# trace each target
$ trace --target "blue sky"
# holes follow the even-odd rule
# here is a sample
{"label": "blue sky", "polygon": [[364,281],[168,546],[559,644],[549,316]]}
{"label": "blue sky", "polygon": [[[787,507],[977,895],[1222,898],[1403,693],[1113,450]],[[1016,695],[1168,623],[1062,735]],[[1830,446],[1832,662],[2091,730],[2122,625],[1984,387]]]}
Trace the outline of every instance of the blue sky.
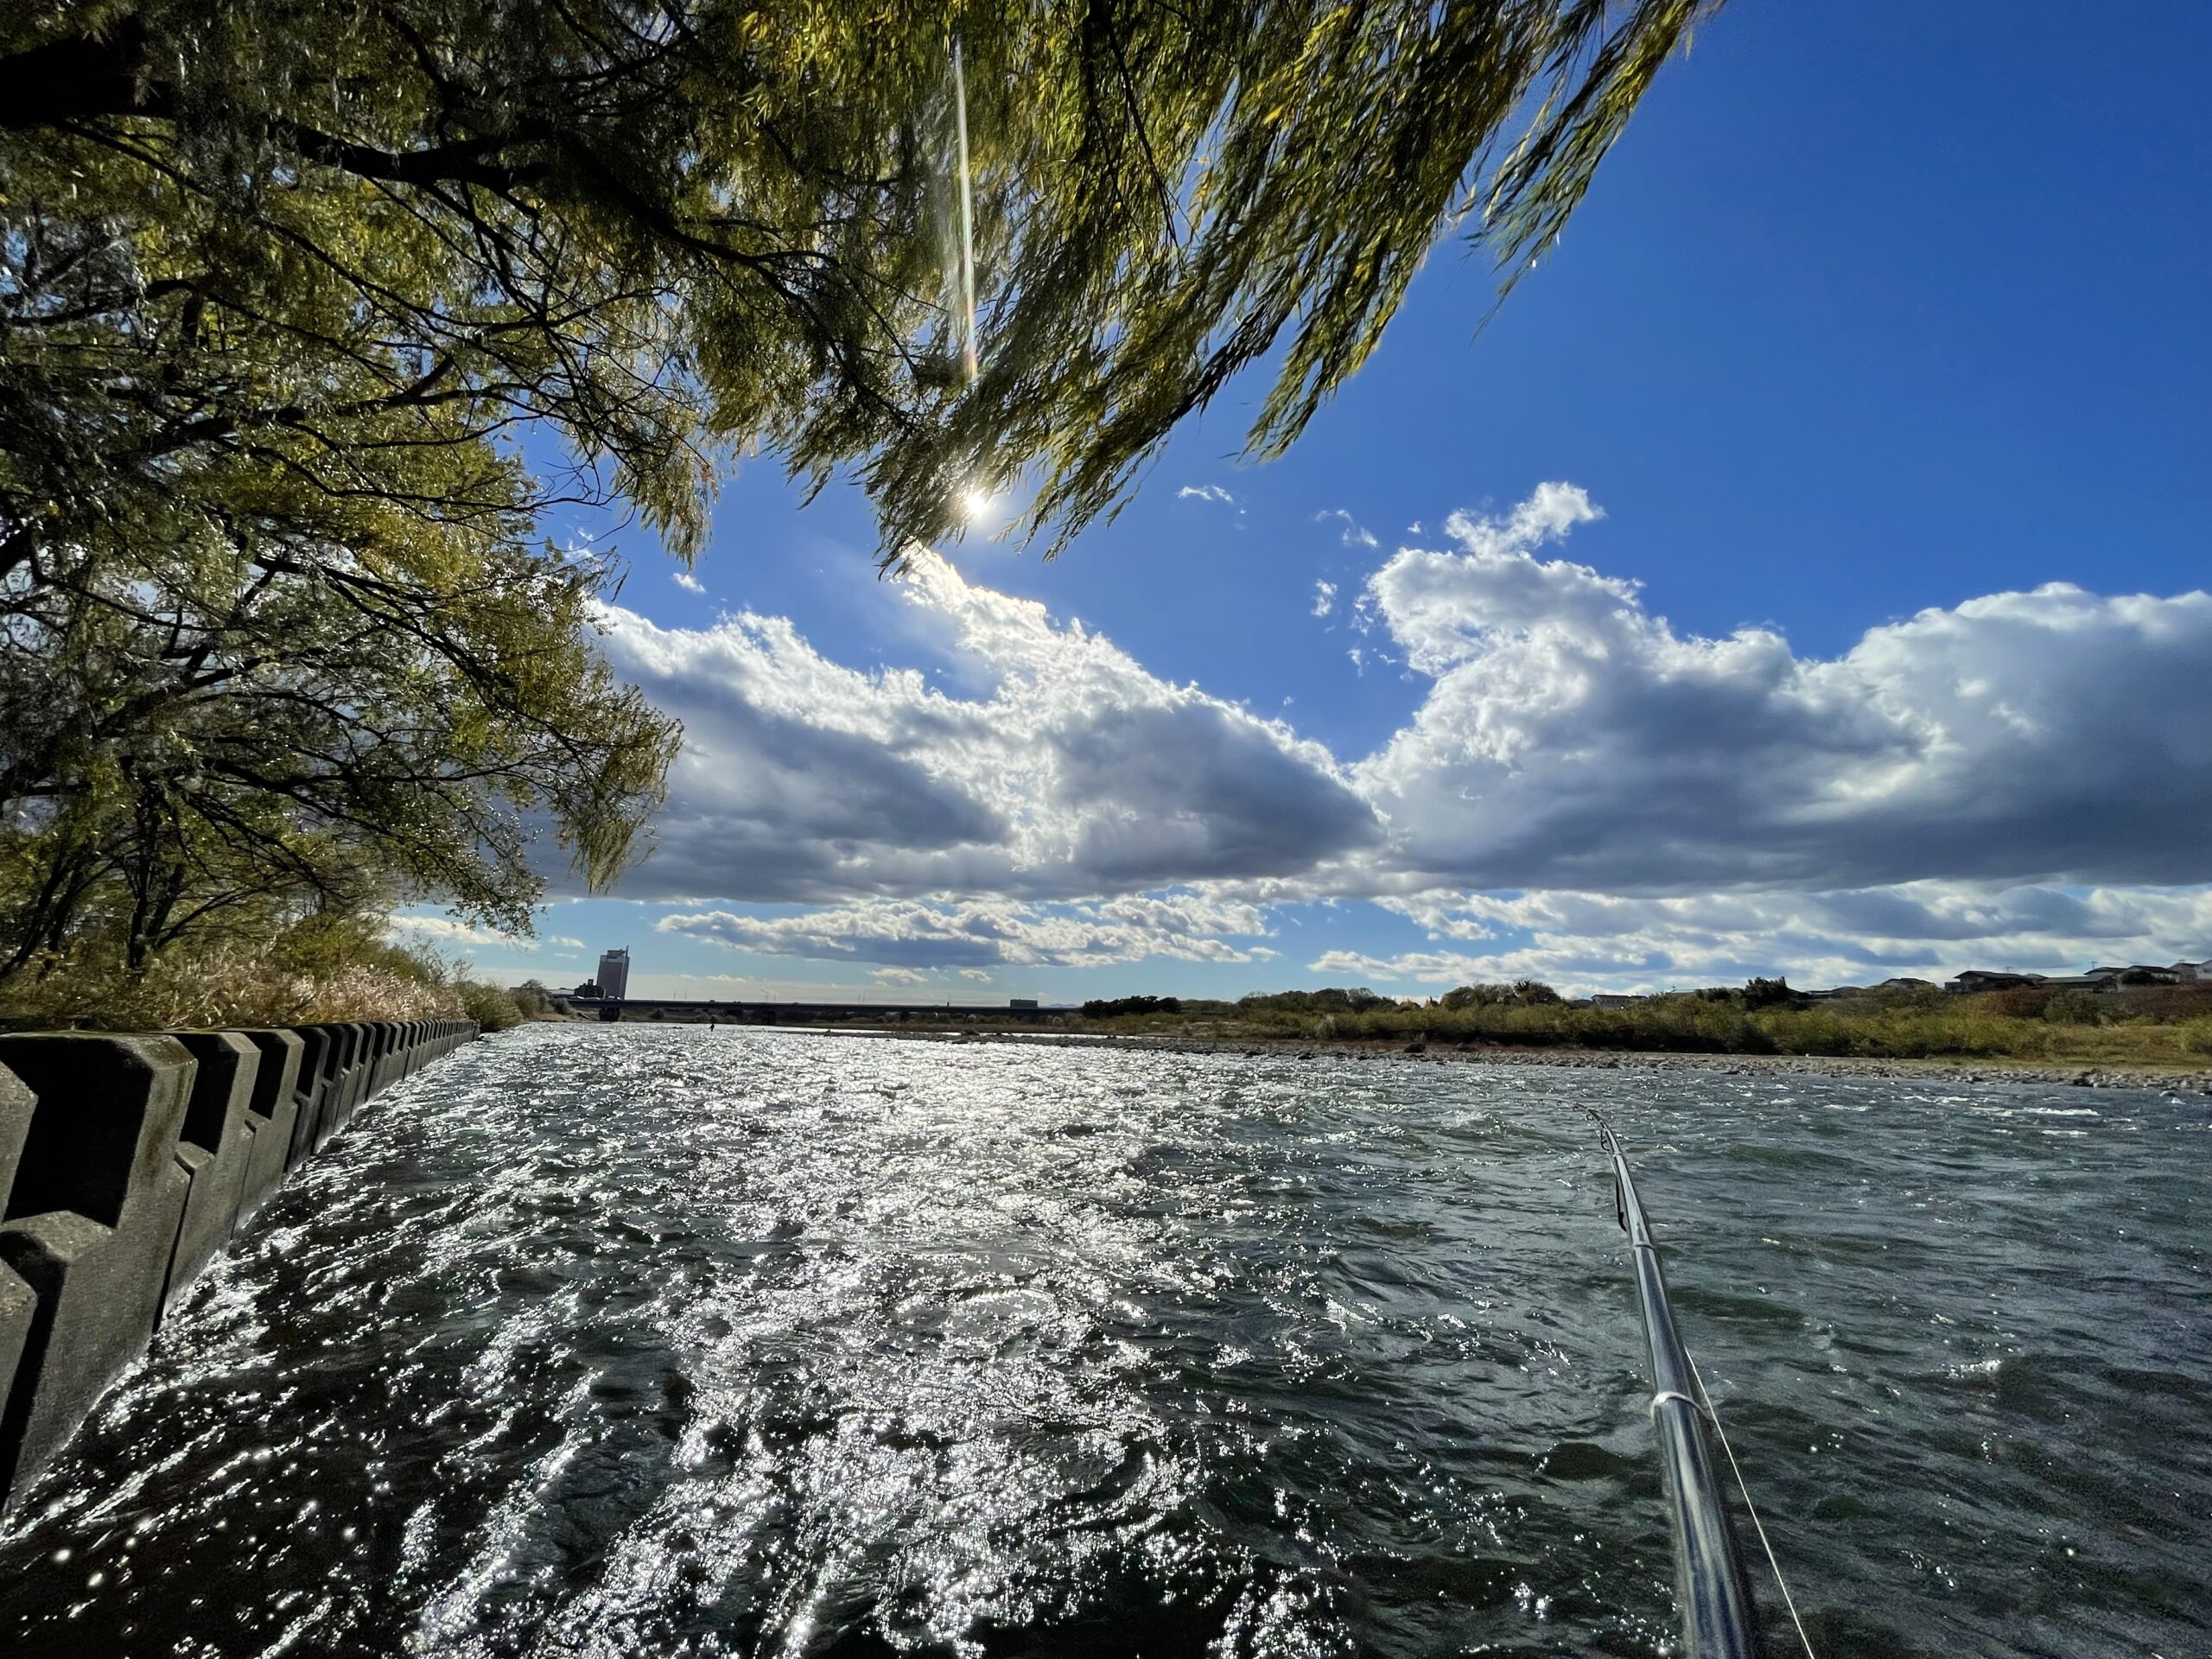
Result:
{"label": "blue sky", "polygon": [[2212,54],[2212,10],[2179,3],[1805,7],[1738,0],[1662,77],[1556,250],[1491,319],[1492,273],[1450,243],[1438,248],[1377,354],[1280,463],[1236,461],[1258,385],[1240,385],[1176,437],[1121,516],[1051,563],[974,537],[918,582],[878,582],[866,501],[836,488],[804,511],[770,462],[738,472],[690,586],[641,531],[617,537],[633,565],[608,649],[692,734],[657,852],[615,896],[551,905],[534,945],[423,924],[493,975],[573,982],[603,946],[628,944],[644,991],[750,995],[833,985],[979,1001],[1362,982],[1410,995],[1529,973],[1579,990],[1709,983],[1780,970],[1807,984],[1989,965],[2212,957],[2212,601],[2206,601],[2212,367],[2212,128],[2196,68]]}

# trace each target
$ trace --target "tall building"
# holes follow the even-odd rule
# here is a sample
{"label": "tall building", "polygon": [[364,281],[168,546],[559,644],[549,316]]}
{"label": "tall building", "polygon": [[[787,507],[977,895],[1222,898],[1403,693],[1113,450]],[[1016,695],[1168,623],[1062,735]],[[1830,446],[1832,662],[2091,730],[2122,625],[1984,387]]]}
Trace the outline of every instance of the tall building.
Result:
{"label": "tall building", "polygon": [[601,998],[613,1001],[620,1001],[626,998],[630,952],[625,948],[604,952],[600,958],[597,978]]}

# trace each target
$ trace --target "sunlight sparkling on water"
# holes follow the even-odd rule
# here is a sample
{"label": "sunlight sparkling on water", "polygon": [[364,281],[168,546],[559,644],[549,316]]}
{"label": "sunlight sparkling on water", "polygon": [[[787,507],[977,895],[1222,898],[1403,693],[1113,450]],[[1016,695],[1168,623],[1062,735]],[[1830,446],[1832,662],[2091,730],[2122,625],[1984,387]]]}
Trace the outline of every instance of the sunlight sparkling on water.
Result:
{"label": "sunlight sparkling on water", "polygon": [[1583,1105],[1612,1109],[1669,1261],[1680,1319],[1722,1407],[1823,1653],[2206,1651],[2201,1526],[2212,1504],[2203,1102],[2005,1089],[867,1041],[800,1033],[590,1027],[531,1028],[475,1045],[396,1090],[276,1202],[0,1535],[0,1643],[10,1654],[1287,1654],[1668,1651],[1671,1573],[1623,1251]]}

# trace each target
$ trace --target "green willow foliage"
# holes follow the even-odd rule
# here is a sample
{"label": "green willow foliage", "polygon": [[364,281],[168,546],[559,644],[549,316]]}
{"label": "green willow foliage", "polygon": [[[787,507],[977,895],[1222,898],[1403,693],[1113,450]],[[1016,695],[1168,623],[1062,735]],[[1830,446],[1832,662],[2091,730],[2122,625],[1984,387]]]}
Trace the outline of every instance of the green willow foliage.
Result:
{"label": "green willow foliage", "polygon": [[[885,559],[955,531],[965,492],[1022,480],[1050,549],[1112,506],[1175,423],[1259,359],[1279,365],[1249,442],[1278,452],[1371,349],[1428,247],[1459,231],[1514,275],[1555,234],[1653,75],[1712,0],[1427,0],[746,4],[740,0],[30,0],[0,11],[0,975],[99,928],[135,965],[193,929],[405,891],[520,926],[540,890],[529,842],[550,834],[594,885],[623,867],[658,797],[677,734],[599,665],[590,626],[616,568],[540,544],[543,515],[563,499],[624,497],[681,557],[698,548],[716,465],[751,448],[817,485],[850,467],[879,505]],[[965,54],[982,318],[980,373],[964,374],[954,312],[948,54]],[[547,477],[524,463],[518,437],[543,422],[579,461]]]}

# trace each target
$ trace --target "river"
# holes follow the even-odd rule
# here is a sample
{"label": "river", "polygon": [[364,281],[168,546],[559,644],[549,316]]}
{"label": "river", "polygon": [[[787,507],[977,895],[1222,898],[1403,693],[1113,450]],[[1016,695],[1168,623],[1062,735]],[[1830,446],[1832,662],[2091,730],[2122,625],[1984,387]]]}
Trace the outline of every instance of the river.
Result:
{"label": "river", "polygon": [[1674,1639],[1671,1573],[1625,1251],[1586,1106],[1611,1114],[1665,1255],[1678,1313],[1822,1656],[2212,1654],[2212,1106],[2204,1098],[2034,1087],[1121,1052],[682,1027],[539,1026],[478,1042],[390,1091],[276,1198],[0,1531],[0,1649],[19,1659],[91,1655],[1662,1655]]}

